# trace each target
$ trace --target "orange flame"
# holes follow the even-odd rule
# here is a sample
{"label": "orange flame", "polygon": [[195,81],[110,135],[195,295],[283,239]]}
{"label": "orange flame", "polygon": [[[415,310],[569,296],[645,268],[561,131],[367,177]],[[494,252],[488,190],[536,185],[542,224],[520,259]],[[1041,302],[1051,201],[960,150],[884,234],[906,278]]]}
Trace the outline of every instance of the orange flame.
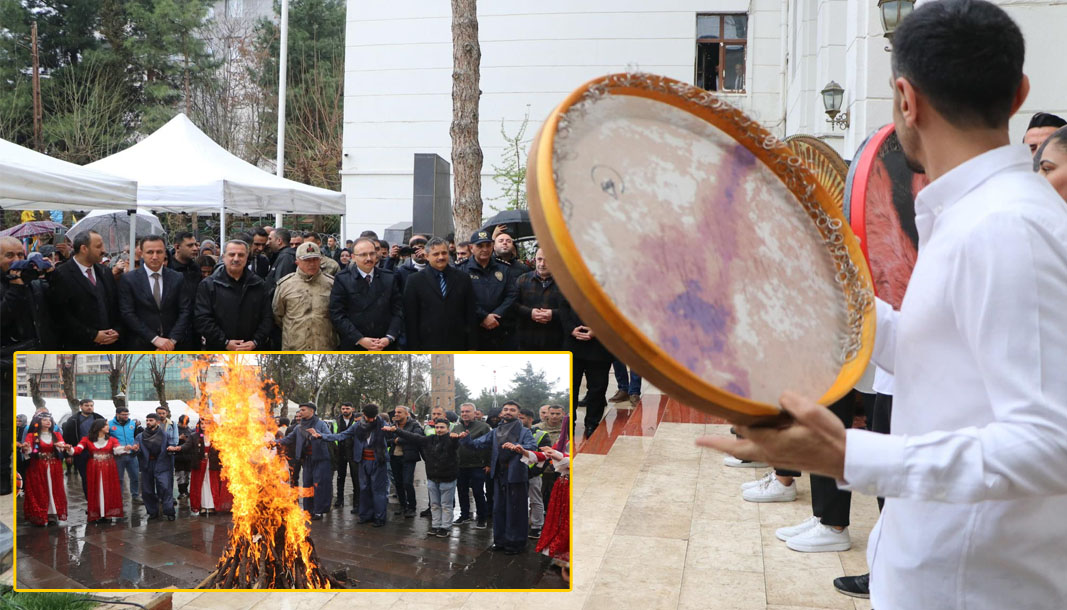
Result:
{"label": "orange flame", "polygon": [[[221,474],[233,496],[232,523],[229,543],[218,565],[219,571],[232,560],[240,562],[243,579],[235,579],[235,586],[241,582],[256,582],[255,587],[295,586],[299,583],[308,588],[330,588],[330,582],[323,577],[313,559],[307,524],[308,514],[299,507],[300,497],[311,495],[311,491],[290,486],[287,461],[269,446],[278,429],[270,409],[278,394],[272,381],[264,379],[253,355],[226,354],[214,357],[223,367],[222,377],[210,385],[206,380],[211,360],[199,357],[183,370],[183,375],[199,389],[197,398],[189,403],[199,415],[212,446],[218,450],[223,467]],[[288,574],[285,579],[267,578],[265,566],[279,565],[304,574]],[[284,531],[284,546],[277,534]],[[279,558],[277,549],[285,549]]]}

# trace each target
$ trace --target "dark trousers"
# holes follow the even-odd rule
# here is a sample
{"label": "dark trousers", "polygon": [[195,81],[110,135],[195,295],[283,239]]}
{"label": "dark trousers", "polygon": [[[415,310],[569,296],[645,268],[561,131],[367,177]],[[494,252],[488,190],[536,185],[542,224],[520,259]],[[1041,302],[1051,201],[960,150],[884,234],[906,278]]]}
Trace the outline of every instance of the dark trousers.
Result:
{"label": "dark trousers", "polygon": [[414,488],[414,479],[415,461],[405,461],[403,457],[391,456],[391,461],[392,471],[398,499],[400,505],[403,510],[407,510],[414,511],[416,507],[416,500]]}
{"label": "dark trousers", "polygon": [[[89,452],[85,451],[73,457],[73,463],[81,479],[81,484],[85,498],[88,499],[87,492],[87,465],[89,457]],[[76,441],[70,444],[75,444],[78,442]]]}
{"label": "dark trousers", "polygon": [[359,506],[360,483],[359,482],[359,463],[351,460],[343,460],[337,468],[337,506],[343,505],[343,498],[346,479],[346,474],[351,478],[353,490],[353,507]]}
{"label": "dark trousers", "polygon": [[[868,419],[868,429],[874,432],[888,434],[890,433],[890,425],[893,397],[892,395],[876,394],[871,415]],[[884,497],[878,497],[877,500],[880,512],[884,505]]]}
{"label": "dark trousers", "polygon": [[[0,495],[6,495],[12,493],[12,487],[13,475],[12,471],[13,447],[13,437],[12,424],[14,413],[14,403],[11,391],[12,386],[11,377],[12,367],[9,360],[5,359],[0,365],[4,368],[0,377],[0,442],[2,442],[2,449],[0,449]],[[20,475],[22,471],[20,459]],[[19,457],[23,455],[20,450]]]}
{"label": "dark trousers", "polygon": [[509,327],[499,326],[492,330],[486,330],[479,325],[474,327],[474,331],[471,336],[473,341],[473,345],[471,349],[477,351],[513,351],[518,349],[517,338],[514,327]]}
{"label": "dark trousers", "polygon": [[162,514],[170,516],[175,515],[173,491],[173,471],[169,469],[157,470],[155,461],[149,461],[149,468],[140,470],[141,494],[144,505],[149,516],[159,516],[160,503],[162,503]]}
{"label": "dark trousers", "polygon": [[493,511],[493,524],[494,544],[518,550],[524,550],[527,542],[528,524],[528,512],[527,508],[528,494],[528,479],[518,483],[507,483],[504,474],[500,473],[494,478],[495,500]]}
{"label": "dark trousers", "polygon": [[554,471],[550,472],[545,472],[542,476],[542,494],[544,506],[546,507],[546,512],[549,504],[552,489],[556,480],[559,478],[559,473]]}
{"label": "dark trousers", "polygon": [[312,497],[303,498],[304,509],[314,514],[321,514],[329,512],[332,498],[332,489],[331,482],[333,469],[330,460],[321,460],[315,461],[308,457],[299,461],[298,466],[303,472],[303,488],[312,487],[314,492]]}
{"label": "dark trousers", "polygon": [[461,514],[461,518],[471,519],[469,491],[473,492],[477,519],[485,520],[488,516],[485,489],[487,475],[482,467],[474,467],[472,468],[460,468],[458,472],[457,484]]}
{"label": "dark trousers", "polygon": [[607,404],[606,395],[609,379],[609,373],[612,363],[608,361],[602,361],[586,360],[575,357],[573,361],[572,376],[572,386],[577,393],[584,375],[587,384],[586,403],[586,412],[584,422],[586,439],[592,435],[603,417],[604,411]]}
{"label": "dark trousers", "polygon": [[[822,525],[837,527],[848,527],[850,520],[851,492],[838,489],[836,482],[833,478],[812,474],[810,478],[812,501],[812,511],[814,516],[819,517]],[[854,414],[855,397],[851,393],[828,407],[842,422],[847,428],[852,426]]]}
{"label": "dark trousers", "polygon": [[364,460],[358,463],[358,493],[359,519],[366,521],[372,520],[384,522],[386,518],[389,486],[388,477],[388,468],[386,463],[372,460]]}

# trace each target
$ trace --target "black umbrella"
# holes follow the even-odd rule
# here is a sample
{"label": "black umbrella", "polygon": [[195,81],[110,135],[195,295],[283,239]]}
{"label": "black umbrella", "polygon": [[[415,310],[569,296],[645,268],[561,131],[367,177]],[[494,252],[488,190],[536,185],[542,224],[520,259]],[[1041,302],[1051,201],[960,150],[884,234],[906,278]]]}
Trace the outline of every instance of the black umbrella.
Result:
{"label": "black umbrella", "polygon": [[506,225],[508,234],[515,240],[535,238],[534,231],[529,218],[529,214],[527,210],[505,210],[496,214],[484,223],[480,230],[493,231],[498,225]]}

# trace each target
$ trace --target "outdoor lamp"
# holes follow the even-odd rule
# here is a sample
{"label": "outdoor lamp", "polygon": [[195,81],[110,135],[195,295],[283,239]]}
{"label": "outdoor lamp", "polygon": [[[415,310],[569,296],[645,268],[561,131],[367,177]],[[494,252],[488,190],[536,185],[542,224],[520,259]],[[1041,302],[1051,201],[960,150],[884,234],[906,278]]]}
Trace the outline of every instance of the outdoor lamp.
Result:
{"label": "outdoor lamp", "polygon": [[843,100],[844,89],[834,81],[830,81],[821,92],[825,111],[829,118],[827,121],[833,130],[835,126],[845,129],[849,128],[849,112],[840,113]]}
{"label": "outdoor lamp", "polygon": [[[884,31],[884,35],[890,43],[892,42],[893,34],[902,19],[912,12],[915,4],[913,0],[878,0],[877,5],[879,9],[882,26]],[[886,50],[891,50],[887,45]]]}

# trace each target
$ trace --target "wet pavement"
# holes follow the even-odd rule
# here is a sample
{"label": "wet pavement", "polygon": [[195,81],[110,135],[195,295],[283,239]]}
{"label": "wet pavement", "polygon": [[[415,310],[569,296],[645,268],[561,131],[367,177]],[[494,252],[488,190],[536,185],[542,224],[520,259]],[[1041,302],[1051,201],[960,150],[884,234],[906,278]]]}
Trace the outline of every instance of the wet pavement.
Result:
{"label": "wet pavement", "polygon": [[[36,527],[21,518],[18,522],[16,572],[19,589],[85,588],[92,589],[138,588],[142,589],[193,588],[212,571],[227,542],[230,516],[226,514],[203,517],[191,514],[187,500],[178,500],[176,521],[147,521],[143,505],[134,505],[126,494],[124,520],[114,524],[86,524],[86,505],[77,475],[66,478],[69,520],[62,526]],[[533,552],[533,539],[526,553],[510,556],[488,550],[492,540],[491,522],[486,530],[475,529],[471,522],[453,528],[449,539],[427,536],[431,521],[427,518],[404,519],[393,514],[398,505],[390,497],[389,522],[381,529],[357,524],[357,515],[349,514],[350,491],[344,507],[330,511],[323,520],[311,523],[311,536],[323,565],[330,573],[345,568],[354,588],[365,589],[567,589],[557,570],[550,569],[548,558]],[[424,481],[420,476],[415,485],[420,511],[428,505]]]}

